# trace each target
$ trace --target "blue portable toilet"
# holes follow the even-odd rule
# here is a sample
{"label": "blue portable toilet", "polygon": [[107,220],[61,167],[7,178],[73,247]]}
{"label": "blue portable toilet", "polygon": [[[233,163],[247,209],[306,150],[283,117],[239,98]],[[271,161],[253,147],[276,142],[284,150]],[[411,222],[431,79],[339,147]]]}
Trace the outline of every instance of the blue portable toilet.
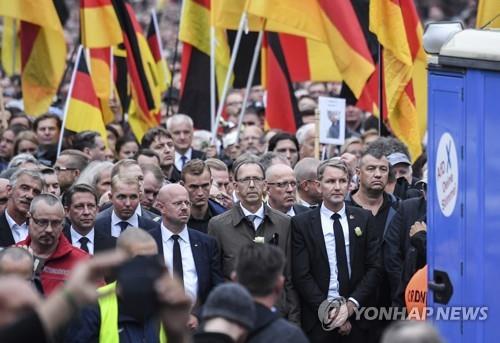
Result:
{"label": "blue portable toilet", "polygon": [[500,31],[488,30],[464,30],[454,35],[428,64],[428,211],[428,251],[429,281],[428,304],[434,313],[429,318],[448,342],[500,342]]}

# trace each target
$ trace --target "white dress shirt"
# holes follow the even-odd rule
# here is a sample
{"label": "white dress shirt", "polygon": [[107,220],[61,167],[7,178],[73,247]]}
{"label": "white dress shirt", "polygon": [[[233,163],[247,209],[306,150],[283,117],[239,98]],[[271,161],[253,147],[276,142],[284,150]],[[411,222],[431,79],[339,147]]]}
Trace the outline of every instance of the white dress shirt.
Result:
{"label": "white dress shirt", "polygon": [[[183,277],[184,288],[188,296],[192,299],[193,303],[196,303],[198,288],[198,278],[195,264],[190,242],[187,226],[185,226],[183,230],[179,233],[180,239],[178,240],[180,247],[182,259]],[[170,237],[175,234],[162,224],[161,225],[161,229],[163,252],[165,263],[169,271],[173,271],[173,251],[174,239]]]}
{"label": "white dress shirt", "polygon": [[245,216],[246,217],[249,215],[254,215],[258,216],[254,219],[253,224],[254,224],[254,228],[256,231],[262,222],[263,222],[264,218],[264,208],[263,203],[261,206],[257,211],[256,213],[253,213],[248,210],[240,203],[240,205],[242,209]]}
{"label": "white dress shirt", "polygon": [[16,223],[12,217],[8,214],[8,210],[6,208],[5,212],[6,218],[12,233],[12,234],[16,244],[17,243],[26,239],[28,235],[28,227],[25,221],[22,225],[20,225]]}
{"label": "white dress shirt", "polygon": [[121,232],[121,228],[119,224],[120,222],[125,221],[129,223],[129,228],[130,226],[135,227],[139,227],[138,219],[138,215],[134,213],[131,217],[126,220],[123,220],[119,218],[116,214],[114,210],[112,211],[111,222],[111,235],[116,238],[120,236]]}
{"label": "white dress shirt", "polygon": [[182,156],[179,152],[175,151],[174,158],[176,168],[180,171],[182,171],[182,166],[183,168],[181,156],[182,157],[183,156],[187,157],[186,158],[185,164],[186,163],[192,159],[192,148],[189,148]]}
{"label": "white dress shirt", "polygon": [[[330,268],[330,277],[328,293],[328,298],[331,299],[339,297],[339,287],[337,263],[335,238],[333,229],[334,221],[331,217],[334,213],[322,204],[320,209],[322,229]],[[343,230],[347,260],[349,276],[351,275],[351,271],[349,249],[350,246],[349,241],[349,228],[345,208],[345,204],[342,209],[337,212],[341,217],[340,220]]]}
{"label": "white dress shirt", "polygon": [[89,254],[94,255],[94,236],[95,236],[94,232],[94,228],[91,229],[88,234],[84,236],[79,233],[71,226],[70,231],[72,244],[74,247],[81,248],[81,243],[79,242],[80,238],[85,237],[89,240],[87,243],[88,251],[89,249]]}

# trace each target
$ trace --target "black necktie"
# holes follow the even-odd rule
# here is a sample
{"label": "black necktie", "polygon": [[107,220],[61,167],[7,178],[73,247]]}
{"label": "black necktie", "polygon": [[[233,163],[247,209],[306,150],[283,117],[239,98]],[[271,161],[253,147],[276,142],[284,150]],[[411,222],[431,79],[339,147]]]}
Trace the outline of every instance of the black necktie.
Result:
{"label": "black necktie", "polygon": [[254,220],[259,217],[256,215],[248,215],[247,218],[251,223],[254,229],[256,229],[256,227],[254,221]]}
{"label": "black necktie", "polygon": [[339,294],[344,297],[347,297],[349,294],[349,280],[348,265],[345,246],[345,242],[343,230],[340,220],[341,216],[337,213],[334,213],[331,218],[334,220],[334,226],[333,224],[335,241],[337,262],[339,289]]}
{"label": "black necktie", "polygon": [[184,155],[182,155],[181,158],[181,170],[182,170],[187,161],[188,158]]}
{"label": "black necktie", "polygon": [[88,245],[87,244],[91,241],[86,237],[82,237],[78,240],[80,244],[80,249],[88,253],[89,253]]}
{"label": "black necktie", "polygon": [[171,236],[174,241],[173,248],[173,270],[175,274],[179,277],[182,282],[183,280],[183,273],[182,258],[180,246],[179,242],[180,236],[178,235],[173,235]]}
{"label": "black necktie", "polygon": [[121,232],[123,232],[129,225],[129,223],[125,221],[122,221],[117,224],[120,226]]}

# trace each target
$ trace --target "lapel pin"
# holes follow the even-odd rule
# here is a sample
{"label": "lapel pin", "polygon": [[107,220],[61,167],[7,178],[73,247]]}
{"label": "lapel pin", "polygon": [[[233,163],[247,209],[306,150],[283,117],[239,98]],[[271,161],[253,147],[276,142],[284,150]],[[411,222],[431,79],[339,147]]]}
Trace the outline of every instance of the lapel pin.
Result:
{"label": "lapel pin", "polygon": [[195,242],[194,247],[198,247],[198,243],[196,243]]}
{"label": "lapel pin", "polygon": [[356,235],[356,236],[360,237],[363,233],[360,227],[356,227],[354,230],[354,231]]}
{"label": "lapel pin", "polygon": [[354,219],[354,217],[351,213],[351,215],[349,215],[349,219],[352,219],[350,220]]}
{"label": "lapel pin", "polygon": [[265,243],[265,238],[261,236],[257,236],[259,237],[255,237],[254,242],[257,243],[261,243],[259,244]]}

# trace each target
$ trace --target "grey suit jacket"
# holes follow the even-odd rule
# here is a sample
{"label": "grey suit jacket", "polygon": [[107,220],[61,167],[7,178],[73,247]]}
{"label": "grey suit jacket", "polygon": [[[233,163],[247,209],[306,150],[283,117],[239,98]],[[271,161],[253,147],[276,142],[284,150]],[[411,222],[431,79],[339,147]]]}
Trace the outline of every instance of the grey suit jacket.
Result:
{"label": "grey suit jacket", "polygon": [[285,291],[277,306],[281,313],[290,320],[298,323],[300,320],[300,313],[298,296],[294,289],[291,280],[291,242],[290,217],[278,211],[272,209],[268,206],[264,204],[264,220],[257,230],[253,229],[253,224],[245,217],[243,212],[239,203],[231,209],[221,214],[210,219],[208,226],[208,234],[216,238],[219,246],[222,263],[222,268],[223,274],[226,279],[230,279],[230,276],[235,267],[236,259],[241,248],[249,244],[253,244],[255,237],[264,237],[264,242],[278,246],[284,253],[287,258],[287,264],[285,270]]}

